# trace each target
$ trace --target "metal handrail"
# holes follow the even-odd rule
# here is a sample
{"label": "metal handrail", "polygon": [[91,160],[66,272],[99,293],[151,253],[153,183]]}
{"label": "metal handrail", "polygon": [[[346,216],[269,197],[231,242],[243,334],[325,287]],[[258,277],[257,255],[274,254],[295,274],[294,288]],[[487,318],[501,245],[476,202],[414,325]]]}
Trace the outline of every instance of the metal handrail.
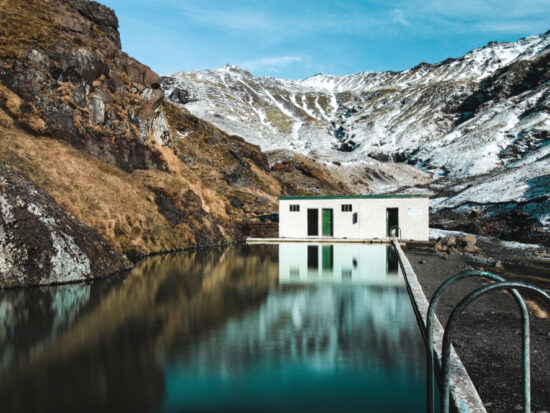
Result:
{"label": "metal handrail", "polygon": [[[443,376],[443,382],[441,398],[441,413],[449,413],[450,385],[450,357],[452,336],[458,317],[469,304],[479,297],[492,291],[506,289],[521,289],[530,290],[540,295],[550,305],[550,296],[541,289],[535,286],[520,282],[505,281],[501,281],[493,284],[481,287],[470,293],[457,304],[453,310],[446,325],[443,340],[442,364]],[[527,371],[524,371],[524,389],[528,396],[524,401],[524,412],[531,413],[530,404],[530,369],[527,363]],[[529,330],[524,338],[524,346],[529,344]]]}
{"label": "metal handrail", "polygon": [[396,233],[397,238],[400,239],[401,237],[401,228],[399,226],[395,225],[396,226],[392,226],[389,231],[390,237],[394,229],[397,230]]}
{"label": "metal handrail", "polygon": [[[429,305],[426,319],[427,337],[427,403],[428,413],[433,413],[434,409],[434,360],[433,337],[433,323],[436,307],[439,302],[441,296],[446,289],[459,280],[472,277],[479,277],[489,279],[496,281],[506,281],[504,278],[486,271],[472,270],[458,273],[448,279],[437,289],[432,298]],[[530,387],[530,378],[527,373],[530,367],[529,344],[529,320],[527,308],[520,294],[515,290],[510,290],[521,311],[523,330],[523,336],[527,338],[527,345],[524,341],[523,349],[524,373],[524,378],[527,377],[528,383],[524,387]],[[530,403],[530,393],[524,390],[524,399]]]}

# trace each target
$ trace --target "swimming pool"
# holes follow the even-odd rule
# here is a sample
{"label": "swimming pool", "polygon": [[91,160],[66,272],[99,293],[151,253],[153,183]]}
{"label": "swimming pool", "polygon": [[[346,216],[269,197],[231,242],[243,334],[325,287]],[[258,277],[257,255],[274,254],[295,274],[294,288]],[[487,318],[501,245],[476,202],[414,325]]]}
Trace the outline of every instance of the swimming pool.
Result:
{"label": "swimming pool", "polygon": [[291,412],[316,411],[425,412],[425,350],[395,253],[388,245],[283,243],[279,245],[232,246],[153,257],[143,261],[128,275],[90,283],[0,292],[0,395],[4,411],[55,410],[106,411],[256,411]]}

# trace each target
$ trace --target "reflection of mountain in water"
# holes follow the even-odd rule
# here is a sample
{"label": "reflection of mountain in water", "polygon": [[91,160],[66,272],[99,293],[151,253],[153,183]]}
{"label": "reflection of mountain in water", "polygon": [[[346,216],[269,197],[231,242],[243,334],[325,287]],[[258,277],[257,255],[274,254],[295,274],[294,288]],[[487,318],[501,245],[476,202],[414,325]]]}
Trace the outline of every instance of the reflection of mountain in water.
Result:
{"label": "reflection of mountain in water", "polygon": [[193,411],[216,411],[245,412],[264,411],[298,413],[313,411],[318,413],[367,411],[395,413],[425,411],[425,379],[424,348],[403,279],[394,261],[391,249],[384,245],[284,243],[279,245],[279,285],[270,291],[257,307],[252,307],[236,302],[230,317],[217,327],[195,334],[193,338],[178,336],[168,351],[165,363],[166,381],[166,395],[161,406],[166,412]]}
{"label": "reflection of mountain in water", "polygon": [[[376,255],[382,263],[370,263],[371,276],[376,275],[376,283],[326,283],[327,267],[331,263],[340,275],[339,263],[352,266],[351,277],[360,281],[359,269],[366,265],[367,251],[351,249],[346,253],[336,249],[330,262],[319,253],[319,276],[315,284],[286,283],[279,276],[278,246],[266,246],[218,248],[150,258],[140,263],[128,276],[84,284],[0,292],[0,398],[3,412],[52,411],[141,411],[160,408],[180,410],[185,397],[199,393],[202,378],[229,379],[233,389],[240,388],[241,394],[209,386],[204,387],[205,396],[194,398],[202,409],[204,401],[215,400],[214,410],[234,404],[237,412],[279,398],[274,388],[283,376],[294,381],[288,397],[294,402],[294,411],[302,411],[316,404],[316,412],[324,403],[318,396],[319,388],[342,386],[325,397],[339,396],[340,402],[364,394],[356,389],[365,386],[365,376],[378,371],[367,383],[369,395],[397,385],[400,392],[407,392],[407,402],[420,393],[423,352],[407,294],[398,274],[388,266],[386,249]],[[249,383],[265,387],[252,405]],[[308,396],[303,395],[302,381],[311,381]],[[389,267],[387,275],[371,271]],[[282,400],[280,410],[289,410]],[[404,411],[399,404],[393,411]],[[293,366],[300,366],[298,376]]]}
{"label": "reflection of mountain in water", "polygon": [[[253,251],[247,248],[210,249],[151,258],[139,264],[127,278],[116,280],[103,280],[87,284],[0,292],[0,307],[2,314],[0,358],[4,366],[0,371],[0,396],[3,411],[132,411],[156,404],[161,399],[164,386],[163,355],[177,336],[182,341],[188,333],[196,334],[224,322],[236,302],[244,310],[265,298],[277,275],[276,248],[263,247]],[[64,294],[63,300],[55,299],[58,294]]]}
{"label": "reflection of mountain in water", "polygon": [[90,306],[91,289],[99,288],[101,292],[95,291],[91,294],[106,293],[110,287],[110,282],[92,284],[70,284],[52,287],[4,290],[0,294],[0,371],[4,370],[12,363],[29,357],[33,354],[40,352],[59,333],[70,326],[76,316]]}
{"label": "reflection of mountain in water", "polygon": [[374,368],[395,369],[404,367],[417,373],[423,371],[423,345],[419,337],[417,325],[411,310],[408,294],[404,288],[390,287],[340,287],[322,284],[312,288],[293,288],[287,287],[271,292],[264,303],[256,310],[232,318],[221,327],[204,335],[189,345],[184,353],[178,353],[176,362],[187,370],[199,374],[231,376],[241,374],[256,363],[263,361],[275,364],[290,362],[297,363],[316,370],[337,370],[341,368],[370,369]]}

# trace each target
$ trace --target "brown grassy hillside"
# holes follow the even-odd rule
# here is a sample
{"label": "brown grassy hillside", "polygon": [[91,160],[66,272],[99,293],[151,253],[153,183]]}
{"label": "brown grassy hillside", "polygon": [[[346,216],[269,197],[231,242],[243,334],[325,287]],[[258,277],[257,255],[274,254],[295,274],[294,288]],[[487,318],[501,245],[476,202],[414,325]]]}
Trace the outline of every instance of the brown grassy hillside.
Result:
{"label": "brown grassy hillside", "polygon": [[[99,232],[119,250],[127,253],[133,250],[142,253],[165,251],[196,245],[206,245],[242,238],[236,224],[246,217],[245,211],[252,213],[257,209],[275,208],[276,196],[281,192],[277,181],[266,171],[255,165],[249,172],[253,182],[249,188],[234,188],[226,182],[224,172],[227,167],[239,163],[235,158],[239,151],[230,152],[228,142],[217,142],[209,147],[209,152],[200,150],[204,143],[199,132],[190,132],[189,140],[180,145],[188,150],[186,157],[194,157],[195,161],[182,162],[176,150],[160,147],[170,167],[170,172],[153,169],[128,172],[80,151],[63,141],[35,135],[15,127],[0,127],[0,161],[22,173],[50,193],[68,211]],[[247,208],[231,206],[231,199],[243,200]],[[238,139],[234,146],[244,145]],[[248,162],[245,157],[241,155],[242,162]],[[208,162],[200,158],[204,156],[208,156]],[[230,139],[221,133],[221,138]]]}

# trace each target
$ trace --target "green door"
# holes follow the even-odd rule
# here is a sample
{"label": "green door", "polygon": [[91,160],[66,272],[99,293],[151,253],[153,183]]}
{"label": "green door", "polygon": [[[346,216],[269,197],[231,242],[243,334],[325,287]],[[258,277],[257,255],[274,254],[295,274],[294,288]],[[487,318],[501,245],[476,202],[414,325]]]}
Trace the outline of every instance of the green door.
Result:
{"label": "green door", "polygon": [[331,209],[322,209],[322,235],[325,236],[332,236],[333,234],[333,210]]}

